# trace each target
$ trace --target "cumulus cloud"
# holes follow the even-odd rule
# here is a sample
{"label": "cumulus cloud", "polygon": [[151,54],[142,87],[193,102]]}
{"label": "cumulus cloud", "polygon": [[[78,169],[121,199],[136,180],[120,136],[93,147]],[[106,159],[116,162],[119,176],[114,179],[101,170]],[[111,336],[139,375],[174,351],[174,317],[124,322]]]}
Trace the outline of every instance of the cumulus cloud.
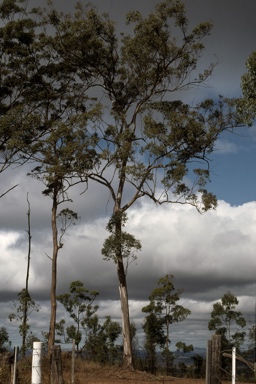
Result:
{"label": "cumulus cloud", "polygon": [[[200,215],[193,207],[176,204],[161,206],[157,206],[144,199],[138,206],[130,210],[127,230],[142,242],[142,250],[139,254],[137,262],[130,265],[127,276],[130,301],[131,317],[140,328],[143,321],[141,309],[147,302],[150,292],[156,287],[158,279],[166,274],[173,274],[175,287],[184,289],[181,303],[193,312],[186,322],[188,337],[192,337],[197,331],[207,335],[207,324],[214,301],[218,300],[228,289],[240,298],[242,311],[249,316],[254,309],[254,290],[256,261],[254,256],[256,245],[255,231],[256,223],[256,201],[238,206],[233,206],[221,200],[217,210]],[[120,305],[118,299],[116,268],[114,263],[102,260],[101,249],[103,242],[107,235],[106,228],[107,218],[98,218],[89,223],[82,223],[68,232],[64,240],[64,247],[60,252],[58,264],[58,293],[67,292],[70,282],[74,280],[81,280],[86,288],[99,291],[100,314],[101,318],[109,314],[115,319],[120,319]],[[0,232],[0,263],[6,267],[1,269],[0,276],[1,300],[15,299],[18,291],[24,286],[26,266],[26,246],[20,246],[21,231]],[[43,237],[38,236],[33,244],[30,278],[30,290],[37,300],[45,302],[49,299],[51,262],[44,253],[50,253],[51,236],[50,227]],[[49,304],[40,317],[42,326],[48,324]],[[176,337],[181,336],[182,328],[177,327]]]}

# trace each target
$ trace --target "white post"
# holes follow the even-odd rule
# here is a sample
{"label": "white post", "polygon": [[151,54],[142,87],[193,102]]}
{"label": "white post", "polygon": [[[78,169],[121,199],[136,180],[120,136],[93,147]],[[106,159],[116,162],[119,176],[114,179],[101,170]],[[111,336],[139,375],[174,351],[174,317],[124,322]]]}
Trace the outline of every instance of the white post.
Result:
{"label": "white post", "polygon": [[232,350],[232,384],[235,384],[236,380],[236,347],[233,347]]}
{"label": "white post", "polygon": [[42,354],[42,350],[43,342],[33,342],[33,346],[32,365],[32,384],[41,384],[42,382],[41,376],[42,378],[41,370]]}

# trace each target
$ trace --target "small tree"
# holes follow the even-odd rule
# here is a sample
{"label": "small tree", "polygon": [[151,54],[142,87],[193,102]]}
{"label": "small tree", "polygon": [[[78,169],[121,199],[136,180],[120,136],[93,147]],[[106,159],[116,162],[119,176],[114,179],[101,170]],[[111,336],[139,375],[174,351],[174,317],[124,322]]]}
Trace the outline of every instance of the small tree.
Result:
{"label": "small tree", "polygon": [[255,362],[256,360],[256,325],[252,325],[249,329],[248,334],[248,348],[247,353],[250,357],[253,356]]}
{"label": "small tree", "polygon": [[1,328],[0,326],[0,351],[1,353],[5,351],[8,346],[10,347],[11,343],[9,340],[9,335],[7,330],[6,327],[2,326]]}
{"label": "small tree", "polygon": [[21,351],[23,358],[26,352],[27,346],[27,341],[28,333],[30,326],[28,322],[29,316],[32,312],[39,312],[40,307],[31,297],[27,289],[25,288],[18,293],[18,300],[14,301],[14,307],[16,308],[16,312],[9,315],[10,322],[11,321],[15,320],[20,323],[19,328],[19,332],[22,338],[22,344]]}
{"label": "small tree", "polygon": [[117,338],[121,335],[122,329],[119,323],[111,320],[111,316],[107,316],[103,324],[100,324],[98,316],[95,315],[87,321],[83,323],[83,326],[86,326],[86,331],[87,337],[83,348],[85,352],[88,359],[101,363],[110,363],[112,364],[117,361],[120,349],[120,346],[115,345]]}
{"label": "small tree", "polygon": [[[185,320],[191,312],[190,310],[185,308],[176,302],[180,300],[180,296],[183,291],[182,289],[175,290],[172,280],[174,275],[167,275],[164,277],[159,279],[158,283],[159,287],[153,290],[149,297],[150,303],[146,306],[142,308],[142,311],[151,315],[151,322],[152,318],[157,325],[156,329],[159,336],[159,341],[161,341],[160,347],[162,347],[163,351],[162,353],[165,359],[167,372],[169,373],[170,369],[170,362],[172,359],[172,355],[170,351],[170,325]],[[164,334],[164,344],[162,337],[162,331]]]}
{"label": "small tree", "polygon": [[225,293],[221,299],[213,305],[213,310],[211,313],[211,319],[208,324],[209,330],[215,330],[215,333],[222,336],[222,340],[223,348],[230,349],[235,345],[238,349],[244,341],[246,332],[240,330],[246,326],[246,321],[241,312],[236,310],[236,306],[240,303],[235,295],[228,291],[229,292]]}
{"label": "small tree", "polygon": [[147,317],[146,315],[145,321],[143,325],[143,329],[145,333],[145,341],[144,345],[146,353],[146,360],[148,369],[152,374],[156,374],[157,362],[157,357],[156,348],[158,345],[161,349],[164,347],[166,340],[163,328],[163,324],[158,318],[155,313],[151,312]]}
{"label": "small tree", "polygon": [[15,320],[20,322],[19,328],[19,332],[22,338],[22,343],[21,352],[23,357],[25,357],[28,343],[28,332],[30,328],[29,322],[29,315],[33,312],[39,312],[40,307],[31,297],[29,290],[29,279],[31,256],[31,238],[32,240],[31,231],[31,227],[30,218],[31,212],[29,199],[27,193],[28,213],[27,211],[28,223],[28,231],[27,229],[28,237],[28,246],[27,269],[26,274],[25,287],[18,294],[18,300],[13,302],[16,309],[16,313],[9,314],[10,321]]}
{"label": "small tree", "polygon": [[[81,328],[81,324],[84,324],[86,315],[88,317],[93,315],[99,307],[97,305],[93,305],[95,298],[100,294],[96,291],[90,291],[84,287],[81,281],[78,280],[71,282],[69,289],[71,293],[64,294],[57,296],[57,300],[61,303],[74,321],[76,325],[71,325],[66,328],[66,342],[70,342],[75,338],[75,342],[78,352],[80,342],[82,338]],[[58,324],[57,329],[60,335],[64,335],[64,327],[65,321],[61,320]]]}

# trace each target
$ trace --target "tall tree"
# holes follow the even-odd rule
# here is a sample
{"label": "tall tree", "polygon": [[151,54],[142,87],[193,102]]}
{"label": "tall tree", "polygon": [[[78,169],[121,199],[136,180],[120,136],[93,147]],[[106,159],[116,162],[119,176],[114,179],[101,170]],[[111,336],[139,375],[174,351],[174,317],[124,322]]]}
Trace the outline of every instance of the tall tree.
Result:
{"label": "tall tree", "polygon": [[55,48],[56,35],[48,33],[47,27],[54,18],[53,14],[43,15],[39,10],[35,10],[37,18],[41,20],[38,27],[43,31],[33,31],[37,37],[36,44],[30,46],[31,55],[34,59],[36,70],[26,85],[27,91],[26,98],[30,100],[30,90],[34,89],[33,98],[34,108],[40,119],[40,126],[45,134],[40,139],[29,144],[26,149],[26,154],[36,165],[29,174],[42,182],[46,186],[42,193],[51,199],[52,205],[51,223],[53,248],[51,258],[51,314],[48,341],[48,352],[50,353],[55,340],[56,309],[57,305],[56,299],[57,279],[57,264],[58,254],[63,245],[62,240],[67,227],[62,227],[59,232],[57,221],[59,215],[73,220],[75,216],[71,210],[60,210],[60,205],[71,201],[68,194],[70,187],[81,181],[78,172],[92,167],[97,158],[94,148],[97,141],[96,135],[87,132],[98,117],[100,110],[96,104],[88,97],[87,92],[91,85],[91,80],[88,76],[79,82],[73,68],[68,63],[63,61]]}
{"label": "tall tree", "polygon": [[105,115],[96,132],[98,139],[97,153],[101,161],[91,172],[86,172],[86,178],[100,184],[108,189],[113,203],[112,213],[108,227],[115,245],[115,254],[113,258],[116,265],[121,305],[124,343],[124,365],[133,368],[127,284],[122,243],[124,215],[138,199],[146,197],[159,204],[168,203],[192,204],[198,209],[204,211],[216,206],[216,197],[206,191],[206,184],[209,178],[209,158],[217,138],[222,131],[233,124],[231,115],[226,113],[223,101],[216,104],[209,100],[192,107],[176,99],[175,93],[203,83],[212,72],[212,65],[202,73],[196,73],[197,64],[204,47],[202,39],[210,33],[211,27],[210,23],[201,23],[191,30],[186,16],[184,4],[178,0],[166,0],[157,4],[153,12],[144,17],[138,12],[130,12],[127,16],[127,23],[131,32],[117,37],[114,24],[106,15],[102,17],[92,8],[83,8],[80,4],[73,16],[64,17],[61,13],[54,11],[52,25],[58,37],[58,53],[76,69],[81,82],[88,74],[96,79],[97,92],[94,93],[105,107]]}
{"label": "tall tree", "polygon": [[[158,287],[153,290],[150,295],[149,298],[150,303],[146,306],[142,308],[142,312],[149,313],[149,318],[153,318],[156,325],[156,335],[160,335],[156,339],[160,347],[163,347],[163,354],[165,358],[167,373],[169,373],[171,356],[170,349],[170,326],[175,323],[183,321],[190,315],[191,311],[176,303],[180,300],[180,296],[183,291],[182,289],[175,289],[172,280],[174,275],[166,275],[166,276],[158,280]],[[149,319],[146,319],[146,325],[147,325]],[[145,325],[144,330],[149,328]],[[164,336],[164,343],[163,340],[163,334]]]}
{"label": "tall tree", "polygon": [[[122,242],[125,232],[123,226],[126,211],[140,198],[147,197],[157,203],[190,203],[200,210],[206,210],[216,206],[216,198],[205,189],[209,176],[209,158],[219,134],[233,123],[226,116],[223,101],[216,105],[208,100],[196,106],[191,106],[175,100],[174,93],[202,83],[211,74],[212,65],[201,74],[196,73],[197,63],[204,48],[202,39],[210,33],[211,27],[210,23],[202,23],[190,30],[183,3],[178,0],[166,0],[156,5],[155,10],[145,17],[138,12],[130,12],[126,17],[131,33],[117,36],[113,22],[106,16],[102,17],[91,7],[83,8],[79,3],[73,16],[60,13],[51,8],[45,11],[33,9],[28,24],[25,11],[18,25],[15,19],[11,22],[12,45],[20,41],[25,52],[21,54],[21,69],[27,70],[21,98],[28,115],[33,121],[33,126],[42,133],[43,138],[23,153],[40,164],[34,173],[40,178],[42,174],[47,187],[46,191],[52,198],[52,225],[53,237],[52,278],[53,284],[51,297],[56,287],[57,243],[56,217],[58,204],[65,200],[70,177],[79,176],[88,181],[94,181],[108,188],[113,202],[111,218],[108,227],[111,231],[111,240],[115,247],[114,261],[116,265],[121,304],[124,345],[124,366],[133,367],[127,284]],[[2,15],[15,12],[22,1],[3,1],[7,8]],[[14,62],[14,72],[21,78],[17,51]],[[97,99],[104,107],[105,115],[98,124],[99,110]],[[129,236],[127,245],[137,248],[138,240]],[[54,341],[53,324],[49,339],[49,347]],[[55,313],[56,301],[52,300],[52,308]]]}
{"label": "tall tree", "polygon": [[58,38],[50,28],[51,24],[56,22],[54,12],[32,8],[22,0],[4,0],[0,8],[0,13],[4,26],[0,29],[1,49],[0,93],[1,145],[0,151],[3,155],[3,168],[10,165],[9,153],[12,159],[16,158],[22,162],[29,161],[36,163],[31,174],[45,184],[46,188],[42,193],[52,199],[52,215],[51,219],[53,246],[52,256],[51,313],[49,336],[49,352],[54,343],[55,335],[56,308],[57,264],[58,253],[63,245],[60,240],[63,236],[63,231],[58,235],[57,219],[59,212],[59,205],[69,201],[68,192],[70,186],[76,184],[80,179],[73,180],[78,175],[77,171],[85,170],[92,167],[97,157],[93,148],[97,141],[94,133],[87,134],[100,112],[97,103],[88,96],[87,91],[92,86],[95,79],[88,73],[83,76],[83,81],[79,80],[76,74],[76,68],[61,57],[55,48]]}
{"label": "tall tree", "polygon": [[240,330],[246,326],[246,321],[241,312],[236,310],[236,307],[239,303],[237,297],[232,293],[228,291],[228,292],[224,294],[220,301],[216,302],[213,306],[213,310],[211,313],[211,319],[208,324],[209,330],[215,330],[215,333],[222,336],[222,340],[223,348],[229,349],[233,346],[240,347],[244,340],[246,332]]}

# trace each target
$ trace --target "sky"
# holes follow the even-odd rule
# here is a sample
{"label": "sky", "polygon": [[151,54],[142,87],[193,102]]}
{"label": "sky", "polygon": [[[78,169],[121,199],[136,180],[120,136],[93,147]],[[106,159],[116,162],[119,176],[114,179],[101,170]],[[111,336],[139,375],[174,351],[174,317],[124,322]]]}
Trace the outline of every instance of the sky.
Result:
{"label": "sky", "polygon": [[[211,182],[207,188],[218,196],[218,208],[201,215],[191,206],[174,205],[156,206],[148,200],[142,200],[130,210],[127,231],[132,233],[141,241],[142,247],[136,262],[130,265],[127,275],[131,317],[138,329],[139,342],[143,344],[142,326],[144,316],[140,309],[148,303],[148,296],[157,285],[158,279],[168,274],[174,275],[174,287],[184,289],[180,303],[191,310],[191,315],[183,322],[171,327],[172,349],[178,340],[204,349],[213,332],[208,331],[208,323],[213,304],[229,290],[239,298],[239,309],[247,317],[249,327],[254,324],[256,295],[255,260],[256,238],[256,178],[254,170],[256,162],[256,127],[245,127],[223,136],[217,141],[211,164]],[[13,303],[19,291],[24,287],[27,262],[27,196],[28,192],[31,209],[32,244],[30,283],[31,295],[41,306],[40,312],[30,317],[31,330],[39,336],[42,330],[48,331],[50,309],[49,300],[51,263],[47,257],[51,252],[51,238],[50,225],[51,201],[42,195],[43,185],[25,175],[30,169],[28,164],[26,170],[18,168],[1,175],[0,192],[14,184],[20,185],[0,200],[0,264],[0,326],[6,326],[14,345],[21,345],[17,332],[17,323],[8,321],[8,315],[14,311]],[[211,21],[214,25],[211,35],[205,39],[205,52],[199,66],[206,67],[211,61],[216,63],[214,73],[205,86],[178,96],[191,103],[206,97],[216,98],[220,94],[227,97],[237,97],[241,95],[240,84],[241,76],[245,71],[245,60],[256,47],[255,39],[256,25],[256,0],[186,0],[187,14],[192,27],[202,21]],[[58,267],[58,293],[66,293],[72,280],[81,280],[86,288],[99,291],[99,316],[111,315],[114,320],[120,321],[121,315],[115,265],[102,259],[101,250],[104,240],[108,235],[105,229],[111,209],[106,192],[96,185],[82,195],[82,187],[75,188],[72,192],[74,203],[69,207],[81,216],[80,223],[68,231],[64,239],[64,246],[60,253]],[[153,8],[157,1],[91,0],[100,11],[109,13],[116,22],[119,29],[125,28],[125,12],[137,8],[145,13]],[[60,304],[58,310],[58,319],[66,316]],[[52,0],[57,7],[63,7],[63,0]],[[35,5],[43,4],[41,0],[34,0]],[[70,10],[73,1],[69,1],[68,8],[62,10]]]}

